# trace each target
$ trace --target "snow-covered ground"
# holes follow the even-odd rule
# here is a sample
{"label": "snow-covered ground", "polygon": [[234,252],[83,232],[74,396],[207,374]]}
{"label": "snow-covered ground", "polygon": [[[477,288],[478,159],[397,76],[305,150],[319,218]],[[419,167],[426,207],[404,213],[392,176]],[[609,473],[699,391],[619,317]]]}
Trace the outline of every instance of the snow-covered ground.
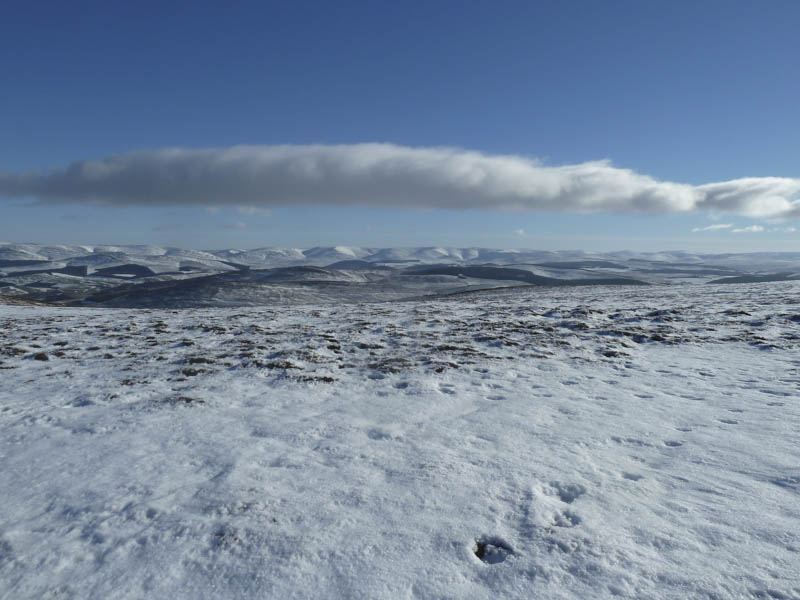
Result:
{"label": "snow-covered ground", "polygon": [[735,286],[658,286],[631,288],[522,288],[418,302],[195,310],[90,309],[0,306],[0,597],[5,598],[595,598],[800,598],[800,283],[789,282]]}

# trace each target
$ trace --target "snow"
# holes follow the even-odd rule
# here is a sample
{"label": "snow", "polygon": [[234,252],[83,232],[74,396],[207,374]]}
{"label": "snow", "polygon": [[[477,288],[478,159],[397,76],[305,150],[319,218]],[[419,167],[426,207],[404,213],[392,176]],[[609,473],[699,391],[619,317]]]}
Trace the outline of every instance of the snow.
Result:
{"label": "snow", "polygon": [[0,243],[0,260],[39,260],[80,265],[143,264],[158,272],[177,269],[182,260],[195,261],[222,272],[231,268],[220,262],[228,260],[256,268],[264,268],[307,265],[324,266],[344,260],[358,259],[376,263],[397,264],[438,263],[479,265],[489,263],[501,265],[529,264],[566,261],[595,260],[630,261],[629,268],[667,267],[678,265],[682,267],[741,269],[749,273],[758,272],[762,273],[796,271],[800,268],[800,253],[779,253],[699,254],[679,251],[661,252],[635,252],[627,251],[604,253],[577,250],[551,251],[524,249],[456,248],[448,247],[372,248],[344,246],[305,248],[276,248],[272,247],[252,249],[198,250],[142,245],[120,246],[95,246],[77,245],[67,246]]}
{"label": "snow", "polygon": [[0,306],[0,457],[0,598],[609,598],[800,598],[800,383],[798,282],[735,286],[654,286],[647,288],[523,288],[417,302],[193,310],[94,309]]}

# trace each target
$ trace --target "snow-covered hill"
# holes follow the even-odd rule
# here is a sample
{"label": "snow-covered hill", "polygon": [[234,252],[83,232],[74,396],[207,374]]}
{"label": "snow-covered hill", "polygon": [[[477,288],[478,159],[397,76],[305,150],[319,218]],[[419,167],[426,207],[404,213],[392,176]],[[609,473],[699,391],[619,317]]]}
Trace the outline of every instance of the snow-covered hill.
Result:
{"label": "snow-covered hill", "polygon": [[800,598],[800,360],[799,282],[732,286],[684,285],[619,288],[520,288],[401,303],[190,310],[139,310],[0,306],[0,457],[0,598],[41,598],[433,598]]}
{"label": "snow-covered hill", "polygon": [[267,268],[304,265],[325,266],[338,261],[357,259],[380,264],[483,264],[487,263],[504,264],[589,261],[640,262],[694,266],[701,265],[737,268],[748,270],[784,270],[788,268],[800,269],[800,253],[701,254],[681,251],[661,252],[635,252],[627,251],[603,253],[576,250],[564,251],[438,247],[370,248],[346,246],[303,248],[276,248],[205,250],[189,250],[176,248],[141,245],[72,245],[0,244],[0,261],[11,260],[69,261],[82,259],[81,264],[89,264],[92,256],[116,256],[118,261],[166,263],[166,258],[173,261],[190,260],[216,266],[223,260],[259,268]]}
{"label": "snow-covered hill", "polygon": [[498,250],[479,248],[365,248],[345,246],[309,248],[263,248],[251,250],[191,250],[145,246],[50,246],[27,244],[0,244],[0,296],[62,304],[84,304],[135,307],[182,307],[283,304],[396,300],[433,294],[453,294],[476,289],[528,285],[642,284],[779,281],[800,279],[800,253],[700,255],[683,252],[638,253],[627,252],[601,253],[574,251]]}

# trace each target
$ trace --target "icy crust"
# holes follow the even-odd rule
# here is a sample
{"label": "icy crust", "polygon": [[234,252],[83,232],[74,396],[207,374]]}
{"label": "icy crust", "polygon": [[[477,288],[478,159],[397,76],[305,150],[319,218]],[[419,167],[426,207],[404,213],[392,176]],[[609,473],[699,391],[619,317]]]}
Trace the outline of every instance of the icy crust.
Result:
{"label": "icy crust", "polygon": [[800,406],[798,402],[800,311],[797,283],[765,285],[692,288],[691,298],[674,288],[535,290],[526,288],[426,302],[271,309],[153,310],[0,307],[0,457],[0,598],[56,598],[800,598]]}

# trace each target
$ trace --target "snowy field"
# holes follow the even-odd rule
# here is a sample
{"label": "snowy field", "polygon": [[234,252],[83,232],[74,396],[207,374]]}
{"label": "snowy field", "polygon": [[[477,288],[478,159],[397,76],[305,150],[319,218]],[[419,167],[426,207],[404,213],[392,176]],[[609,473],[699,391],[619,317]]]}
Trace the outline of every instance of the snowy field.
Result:
{"label": "snowy field", "polygon": [[106,598],[306,598],[800,598],[800,283],[775,283],[738,286],[682,285],[639,288],[523,288],[427,301],[343,306],[188,310],[94,309],[0,306],[0,598]]}

